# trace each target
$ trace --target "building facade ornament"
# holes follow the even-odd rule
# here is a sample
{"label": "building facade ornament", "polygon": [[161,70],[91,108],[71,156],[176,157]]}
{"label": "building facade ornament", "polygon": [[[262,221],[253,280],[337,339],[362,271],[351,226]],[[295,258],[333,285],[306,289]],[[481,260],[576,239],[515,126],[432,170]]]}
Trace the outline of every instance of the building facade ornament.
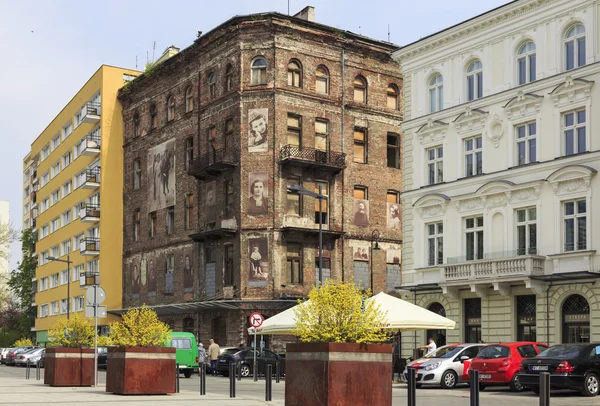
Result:
{"label": "building facade ornament", "polygon": [[494,147],[497,148],[504,131],[504,126],[502,120],[499,119],[498,115],[494,115],[494,117],[489,127],[488,137],[492,140]]}

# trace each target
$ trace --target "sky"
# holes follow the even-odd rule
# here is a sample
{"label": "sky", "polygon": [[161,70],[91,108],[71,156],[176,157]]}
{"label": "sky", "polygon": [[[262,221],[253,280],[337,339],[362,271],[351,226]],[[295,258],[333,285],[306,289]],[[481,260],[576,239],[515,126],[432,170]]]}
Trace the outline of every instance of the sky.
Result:
{"label": "sky", "polygon": [[[207,32],[233,16],[272,11],[288,14],[288,0],[264,0],[260,1],[238,0],[217,1],[195,0],[111,0],[89,1],[55,0],[0,0],[0,124],[0,200],[9,200],[13,226],[22,227],[22,202],[23,190],[22,161],[33,141],[97,69],[102,64],[135,69],[137,56],[138,68],[142,70],[148,55],[151,60],[155,41],[155,59],[170,45],[184,48],[192,44],[198,31]],[[370,0],[366,2],[335,0],[289,0],[290,13],[294,14],[308,5],[315,6],[316,22],[364,35],[379,40],[387,40],[389,24],[390,41],[401,46],[412,42],[506,3],[508,0]],[[19,244],[12,244],[11,270],[15,267],[21,256]]]}

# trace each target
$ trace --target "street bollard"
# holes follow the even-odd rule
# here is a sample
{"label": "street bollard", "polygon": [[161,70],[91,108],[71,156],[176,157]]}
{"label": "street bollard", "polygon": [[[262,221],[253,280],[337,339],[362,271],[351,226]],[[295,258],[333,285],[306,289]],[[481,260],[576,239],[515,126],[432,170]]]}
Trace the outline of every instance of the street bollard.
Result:
{"label": "street bollard", "polygon": [[280,377],[281,373],[280,368],[280,363],[278,360],[276,363],[276,383],[280,383]]}
{"label": "street bollard", "polygon": [[265,388],[266,391],[265,396],[265,401],[271,401],[272,399],[272,366],[273,365],[270,364],[266,365],[267,371],[266,371]]}
{"label": "street bollard", "polygon": [[407,378],[408,386],[408,406],[416,406],[416,371],[413,367],[408,367],[407,369],[408,379]]}
{"label": "street bollard", "polygon": [[232,362],[229,365],[229,372],[230,394],[230,398],[235,398],[236,396],[236,367],[237,369],[236,363]]}
{"label": "street bollard", "polygon": [[40,380],[41,378],[40,370],[40,366],[41,360],[38,360],[36,363],[36,380]]}
{"label": "street bollard", "polygon": [[540,373],[539,398],[539,406],[550,406],[550,373],[546,372]]}
{"label": "street bollard", "polygon": [[27,359],[26,368],[26,378],[27,380],[30,379],[30,361],[31,360]]}
{"label": "street bollard", "polygon": [[176,364],[175,377],[175,385],[176,393],[179,393],[180,389],[179,382],[179,363]]}
{"label": "street bollard", "polygon": [[206,364],[202,363],[199,370],[200,386],[200,395],[206,395]]}
{"label": "street bollard", "polygon": [[240,381],[242,380],[241,369],[241,361],[238,361],[236,365],[237,380]]}
{"label": "street bollard", "polygon": [[470,406],[480,406],[479,397],[479,370],[469,370],[469,374],[470,396]]}
{"label": "street bollard", "polygon": [[257,382],[258,380],[258,371],[256,360],[253,364],[253,378],[254,382]]}

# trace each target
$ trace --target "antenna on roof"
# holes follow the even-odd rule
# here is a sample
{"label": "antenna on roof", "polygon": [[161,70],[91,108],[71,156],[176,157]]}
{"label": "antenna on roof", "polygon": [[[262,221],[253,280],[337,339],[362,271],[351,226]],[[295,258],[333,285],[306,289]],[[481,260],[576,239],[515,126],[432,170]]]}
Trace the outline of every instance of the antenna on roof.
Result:
{"label": "antenna on roof", "polygon": [[152,62],[156,61],[155,60],[155,53],[156,41],[153,41],[153,55]]}
{"label": "antenna on roof", "polygon": [[147,50],[147,63],[149,63],[149,53]]}
{"label": "antenna on roof", "polygon": [[288,17],[290,14],[290,0],[287,1],[288,9]]}
{"label": "antenna on roof", "polygon": [[390,42],[390,24],[388,24],[388,42]]}
{"label": "antenna on roof", "polygon": [[138,68],[138,57],[136,54],[136,62],[135,65],[137,71]]}

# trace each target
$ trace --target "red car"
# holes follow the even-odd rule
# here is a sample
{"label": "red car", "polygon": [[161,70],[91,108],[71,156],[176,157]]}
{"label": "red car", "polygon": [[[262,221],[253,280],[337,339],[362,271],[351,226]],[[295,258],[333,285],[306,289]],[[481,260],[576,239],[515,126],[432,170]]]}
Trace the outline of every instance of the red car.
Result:
{"label": "red car", "polygon": [[509,385],[511,391],[518,392],[523,390],[523,385],[519,382],[518,373],[521,362],[524,359],[534,357],[549,347],[545,344],[534,342],[512,342],[510,343],[494,344],[483,347],[477,356],[471,362],[470,369],[479,371],[480,390],[483,390],[486,386],[497,385]]}

